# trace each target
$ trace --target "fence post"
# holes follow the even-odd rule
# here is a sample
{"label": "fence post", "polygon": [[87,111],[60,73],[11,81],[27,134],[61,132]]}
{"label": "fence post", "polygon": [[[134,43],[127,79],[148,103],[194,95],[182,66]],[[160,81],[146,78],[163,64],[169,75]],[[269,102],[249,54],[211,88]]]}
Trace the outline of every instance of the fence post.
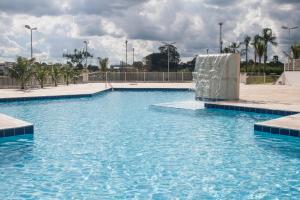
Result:
{"label": "fence post", "polygon": [[163,75],[163,83],[164,81],[164,71],[162,75]]}
{"label": "fence post", "polygon": [[145,73],[147,72],[144,72],[144,83],[145,81]]}
{"label": "fence post", "polygon": [[182,83],[183,81],[183,71],[182,73]]}
{"label": "fence post", "polygon": [[126,73],[125,71],[125,82],[127,82]]}

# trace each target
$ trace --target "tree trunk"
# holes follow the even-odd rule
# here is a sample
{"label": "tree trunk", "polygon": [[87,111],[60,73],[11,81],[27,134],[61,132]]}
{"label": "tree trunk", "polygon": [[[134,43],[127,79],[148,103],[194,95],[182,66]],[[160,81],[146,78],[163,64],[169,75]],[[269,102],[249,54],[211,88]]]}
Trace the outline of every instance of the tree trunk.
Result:
{"label": "tree trunk", "polygon": [[267,48],[267,44],[265,44],[266,46],[265,45],[264,58],[264,66],[266,64],[268,56],[267,55],[268,51]]}

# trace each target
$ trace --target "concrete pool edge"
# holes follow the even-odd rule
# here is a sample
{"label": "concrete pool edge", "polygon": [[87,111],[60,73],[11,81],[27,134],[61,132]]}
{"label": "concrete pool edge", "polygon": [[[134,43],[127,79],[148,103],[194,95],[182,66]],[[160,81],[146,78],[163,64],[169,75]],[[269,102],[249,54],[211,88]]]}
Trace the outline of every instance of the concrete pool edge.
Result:
{"label": "concrete pool edge", "polygon": [[22,135],[30,134],[34,134],[34,128],[33,124],[30,123],[19,119],[14,118],[10,116],[6,115],[0,113],[0,138],[15,136]]}
{"label": "concrete pool edge", "polygon": [[213,103],[209,103],[207,102],[204,104],[205,108],[212,109],[235,110],[235,111],[252,112],[266,114],[281,115],[282,117],[275,119],[262,122],[255,123],[254,126],[254,130],[256,131],[265,132],[273,134],[277,134],[295,137],[300,137],[300,115],[298,111],[285,110],[281,110],[269,108],[253,107],[239,105],[239,104],[235,105],[231,102],[227,104],[225,103],[227,102]]}

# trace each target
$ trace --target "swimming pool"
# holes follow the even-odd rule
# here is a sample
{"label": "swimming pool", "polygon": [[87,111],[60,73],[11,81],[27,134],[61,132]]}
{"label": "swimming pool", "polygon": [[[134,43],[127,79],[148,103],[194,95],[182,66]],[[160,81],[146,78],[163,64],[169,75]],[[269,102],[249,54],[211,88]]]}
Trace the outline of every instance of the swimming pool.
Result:
{"label": "swimming pool", "polygon": [[0,112],[34,123],[36,132],[33,137],[28,136],[5,138],[0,139],[0,199],[191,199],[298,199],[300,194],[300,142],[299,138],[253,132],[253,123],[277,117],[272,115],[213,109],[206,109],[195,112],[181,112],[150,108],[152,104],[174,101],[191,100],[195,95],[190,92],[168,91],[115,91],[89,98],[50,100],[44,100],[4,103],[0,103]]}

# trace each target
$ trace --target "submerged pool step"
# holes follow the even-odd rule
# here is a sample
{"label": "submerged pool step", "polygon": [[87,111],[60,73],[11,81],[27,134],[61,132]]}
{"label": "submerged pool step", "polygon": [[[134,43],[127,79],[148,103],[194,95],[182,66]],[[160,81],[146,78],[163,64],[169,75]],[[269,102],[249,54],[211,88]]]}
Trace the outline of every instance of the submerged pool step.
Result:
{"label": "submerged pool step", "polygon": [[155,104],[151,105],[151,107],[158,108],[175,109],[191,110],[193,111],[205,109],[204,104],[204,102],[198,101],[182,101],[180,102],[171,102]]}
{"label": "submerged pool step", "polygon": [[2,114],[0,114],[0,138],[5,137],[17,136],[18,135],[33,134],[34,132],[34,128],[33,124],[15,118]]}

